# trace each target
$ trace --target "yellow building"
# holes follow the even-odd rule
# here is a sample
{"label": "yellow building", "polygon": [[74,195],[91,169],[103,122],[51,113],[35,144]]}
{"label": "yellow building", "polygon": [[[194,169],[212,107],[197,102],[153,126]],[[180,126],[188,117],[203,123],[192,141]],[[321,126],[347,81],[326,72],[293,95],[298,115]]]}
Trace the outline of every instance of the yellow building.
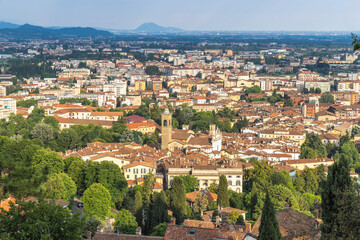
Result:
{"label": "yellow building", "polygon": [[315,168],[320,165],[322,164],[325,166],[329,166],[333,164],[334,162],[335,161],[329,158],[317,158],[315,159],[306,159],[288,160],[284,160],[283,162],[287,165],[295,168],[300,170],[304,170],[306,167],[309,168]]}
{"label": "yellow building", "polygon": [[135,82],[135,91],[145,91],[146,89],[146,84],[145,80],[138,80],[136,81]]}

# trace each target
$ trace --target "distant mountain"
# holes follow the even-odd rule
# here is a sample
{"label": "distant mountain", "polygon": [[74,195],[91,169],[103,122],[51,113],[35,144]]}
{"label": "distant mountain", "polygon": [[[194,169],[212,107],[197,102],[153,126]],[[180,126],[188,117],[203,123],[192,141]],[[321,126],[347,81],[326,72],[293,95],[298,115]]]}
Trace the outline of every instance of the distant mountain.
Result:
{"label": "distant mountain", "polygon": [[166,27],[158,25],[154,23],[150,22],[151,23],[145,23],[141,25],[137,28],[134,30],[137,32],[154,33],[159,33],[164,32],[162,33],[179,32],[183,32],[184,30],[179,28],[171,27]]}
{"label": "distant mountain", "polygon": [[0,22],[0,29],[7,29],[5,28],[9,29],[18,28],[19,26],[19,25],[7,22],[1,21]]}
{"label": "distant mountain", "polygon": [[26,24],[18,27],[19,28],[14,28],[0,29],[0,37],[8,38],[25,39],[46,39],[65,38],[88,37],[108,37],[114,35],[108,31],[98,30],[93,28],[85,27],[79,27],[53,28],[46,28],[38,26],[30,25],[31,24]]}

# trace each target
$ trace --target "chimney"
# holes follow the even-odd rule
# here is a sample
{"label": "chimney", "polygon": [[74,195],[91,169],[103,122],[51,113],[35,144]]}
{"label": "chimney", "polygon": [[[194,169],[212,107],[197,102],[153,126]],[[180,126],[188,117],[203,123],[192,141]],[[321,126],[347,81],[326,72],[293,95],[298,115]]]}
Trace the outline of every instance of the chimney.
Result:
{"label": "chimney", "polygon": [[135,231],[135,235],[141,235],[141,232],[142,230],[140,226],[138,227],[137,227]]}
{"label": "chimney", "polygon": [[176,218],[174,217],[173,216],[170,220],[170,225],[176,225]]}
{"label": "chimney", "polygon": [[246,229],[245,227],[246,231],[247,232],[251,233],[251,224],[249,223],[245,223],[245,224]]}
{"label": "chimney", "polygon": [[218,216],[216,216],[216,225],[220,224],[220,217]]}
{"label": "chimney", "polygon": [[91,231],[88,231],[87,234],[87,240],[91,240],[92,239],[92,235],[91,237],[92,234]]}

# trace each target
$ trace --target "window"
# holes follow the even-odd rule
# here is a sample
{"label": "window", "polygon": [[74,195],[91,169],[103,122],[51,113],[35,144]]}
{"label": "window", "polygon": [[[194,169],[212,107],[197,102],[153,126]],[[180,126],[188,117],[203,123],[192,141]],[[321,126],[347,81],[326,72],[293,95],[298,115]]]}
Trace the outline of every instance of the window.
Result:
{"label": "window", "polygon": [[127,175],[128,180],[129,179],[129,175]]}
{"label": "window", "polygon": [[135,180],[137,179],[137,175],[134,176]]}
{"label": "window", "polygon": [[195,235],[196,231],[197,230],[192,230],[194,229],[190,230],[189,230],[187,234],[190,235]]}
{"label": "window", "polygon": [[232,181],[228,181],[228,185],[231,186],[232,185]]}
{"label": "window", "polygon": [[239,186],[241,185],[241,183],[238,179],[238,181],[236,181],[236,185]]}

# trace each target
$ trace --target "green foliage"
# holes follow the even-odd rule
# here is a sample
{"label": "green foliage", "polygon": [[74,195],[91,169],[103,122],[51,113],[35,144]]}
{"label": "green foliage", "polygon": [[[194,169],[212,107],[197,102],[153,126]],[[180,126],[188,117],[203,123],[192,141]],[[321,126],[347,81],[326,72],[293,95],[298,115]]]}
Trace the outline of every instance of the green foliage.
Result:
{"label": "green foliage", "polygon": [[209,212],[210,210],[214,210],[218,208],[216,201],[213,200],[209,202],[208,207]]}
{"label": "green foliage", "polygon": [[111,201],[114,203],[121,201],[121,199],[125,196],[127,189],[127,182],[124,176],[121,171],[120,167],[116,164],[112,162],[107,161],[103,161],[98,165],[97,182],[101,184],[105,187],[105,188],[109,190],[111,197]]}
{"label": "green foliage", "polygon": [[281,235],[276,215],[275,209],[270,198],[269,193],[267,193],[266,196],[263,209],[262,212],[261,221],[259,229],[259,235],[257,239],[262,240],[280,240],[282,239],[282,235]]}
{"label": "green foliage", "polygon": [[153,190],[154,184],[155,184],[155,180],[154,175],[150,172],[145,176],[143,188],[144,202],[146,203],[150,203],[150,197]]}
{"label": "green foliage", "polygon": [[56,77],[56,73],[54,69],[52,69],[51,64],[51,62],[44,61],[36,59],[21,59],[17,58],[15,59],[11,59],[11,60],[7,62],[10,64],[9,68],[9,72],[16,75],[19,79],[20,78],[41,77],[41,78]]}
{"label": "green foliage", "polygon": [[168,222],[169,217],[168,214],[167,198],[165,193],[166,192],[162,191],[159,193],[153,193],[155,194],[153,198],[153,203],[151,207],[151,228],[153,229],[159,224]]}
{"label": "green foliage", "polygon": [[245,94],[246,96],[250,93],[261,93],[262,91],[260,87],[261,86],[256,86],[258,85],[251,87],[245,90]]}
{"label": "green foliage", "polygon": [[198,190],[199,189],[199,185],[197,177],[193,176],[188,174],[189,175],[181,175],[179,176],[183,181],[185,188],[186,193],[187,193]]}
{"label": "green foliage", "polygon": [[185,193],[185,187],[182,178],[175,176],[171,184],[171,193],[170,204],[171,210],[172,210],[178,224],[180,224],[186,214],[186,206],[187,206]]}
{"label": "green foliage", "polygon": [[84,98],[63,98],[65,99],[60,99],[59,103],[62,104],[80,103],[82,104],[80,105],[89,105],[92,103],[88,100],[90,99]]}
{"label": "green foliage", "polygon": [[234,211],[230,212],[230,213],[228,217],[228,223],[231,224],[236,224],[238,220],[239,216],[241,216],[241,212],[239,211]]}
{"label": "green foliage", "polygon": [[218,195],[217,203],[220,208],[229,207],[230,203],[229,205],[228,188],[228,183],[225,175],[220,175],[219,180],[219,184],[217,193]]}
{"label": "green foliage", "polygon": [[100,219],[104,220],[106,216],[108,216],[110,212],[111,204],[111,196],[109,192],[102,184],[98,183],[94,183],[86,190],[81,198],[84,204],[83,211],[85,215],[91,217],[89,216],[97,217]]}
{"label": "green foliage", "polygon": [[48,125],[43,123],[40,123],[36,125],[30,133],[31,137],[40,139],[44,144],[48,144],[54,137],[54,131],[52,127]]}
{"label": "green foliage", "polygon": [[207,208],[208,203],[207,196],[203,193],[199,193],[198,195],[197,193],[197,198],[195,200],[193,207],[193,211],[196,213],[201,213],[202,216],[203,210],[204,212]]}
{"label": "green foliage", "polygon": [[98,226],[102,225],[101,224],[101,221],[94,217],[87,217],[86,219],[85,217],[83,228],[83,234],[84,238],[87,237],[87,233],[90,232],[91,232],[91,236],[93,237],[97,231]]}
{"label": "green foliage", "polygon": [[56,200],[63,200],[67,201],[76,194],[76,185],[75,183],[67,174],[63,173],[59,173],[48,177],[47,181],[40,185],[40,188],[41,196],[45,198],[48,198]]}
{"label": "green foliage", "polygon": [[147,66],[145,70],[145,73],[149,75],[160,75],[162,74],[157,66]]}
{"label": "green foliage", "polygon": [[333,104],[334,102],[334,96],[330,93],[326,93],[322,95],[319,100],[320,103],[329,103]]}
{"label": "green foliage", "polygon": [[239,209],[245,209],[244,199],[244,195],[243,193],[239,193],[231,190],[228,190],[229,199],[230,207],[236,208]]}
{"label": "green foliage", "polygon": [[21,240],[30,239],[52,239],[56,240],[69,239],[74,239],[82,240],[82,224],[78,214],[72,215],[69,209],[63,207],[54,203],[56,202],[46,202],[40,200],[38,204],[32,201],[24,202],[19,202],[16,206],[14,203],[10,205],[10,209],[0,211],[0,239],[17,239]]}
{"label": "green foliage", "polygon": [[300,158],[322,158],[327,156],[327,153],[325,145],[322,142],[320,138],[317,134],[311,133],[307,133],[305,142],[303,143],[301,147],[301,151]]}
{"label": "green foliage", "polygon": [[247,121],[246,116],[243,120],[243,118],[240,119],[233,125],[232,132],[236,133],[240,133],[242,132],[242,128],[247,127],[248,125],[248,119]]}
{"label": "green foliage", "polygon": [[31,106],[35,106],[36,108],[38,101],[38,100],[33,99],[30,99],[26,100],[21,100],[16,102],[17,107],[21,107],[30,108]]}
{"label": "green foliage", "polygon": [[74,159],[69,165],[66,171],[66,172],[71,178],[75,183],[78,188],[78,191],[83,192],[85,189],[85,182],[84,184],[85,178],[85,169],[87,168],[88,164],[83,160],[82,159],[73,157]]}
{"label": "green foliage", "polygon": [[285,99],[284,103],[284,107],[293,107],[294,105],[294,101],[290,99]]}
{"label": "green foliage", "polygon": [[165,222],[163,223],[161,223],[156,226],[153,229],[153,233],[152,231],[151,236],[159,236],[164,237],[165,235],[165,234],[167,227],[168,224]]}
{"label": "green foliage", "polygon": [[244,215],[239,215],[238,220],[237,218],[236,225],[238,225],[245,226],[245,222],[243,216]]}
{"label": "green foliage", "polygon": [[46,181],[47,177],[50,175],[60,173],[64,171],[64,163],[62,159],[58,154],[47,149],[41,149],[36,152],[33,157],[33,170],[34,174],[33,178],[40,184],[42,182]]}
{"label": "green foliage", "polygon": [[126,234],[135,234],[135,231],[138,226],[137,221],[136,223],[136,218],[133,216],[131,214],[128,210],[123,209],[119,211],[119,212],[116,216],[114,225],[116,229],[119,229],[121,233]]}
{"label": "green foliage", "polygon": [[138,225],[142,225],[143,215],[143,209],[142,196],[140,192],[141,191],[135,191],[134,209],[134,215],[136,218],[136,222],[137,220]]}
{"label": "green foliage", "polygon": [[360,226],[359,212],[360,206],[359,198],[355,195],[355,189],[353,183],[349,174],[350,170],[349,163],[350,163],[349,159],[345,154],[341,154],[340,159],[331,166],[329,168],[327,179],[323,184],[321,195],[322,201],[321,205],[322,211],[322,216],[323,224],[321,225],[322,239],[356,239],[359,235],[359,228],[353,227],[354,226]]}

